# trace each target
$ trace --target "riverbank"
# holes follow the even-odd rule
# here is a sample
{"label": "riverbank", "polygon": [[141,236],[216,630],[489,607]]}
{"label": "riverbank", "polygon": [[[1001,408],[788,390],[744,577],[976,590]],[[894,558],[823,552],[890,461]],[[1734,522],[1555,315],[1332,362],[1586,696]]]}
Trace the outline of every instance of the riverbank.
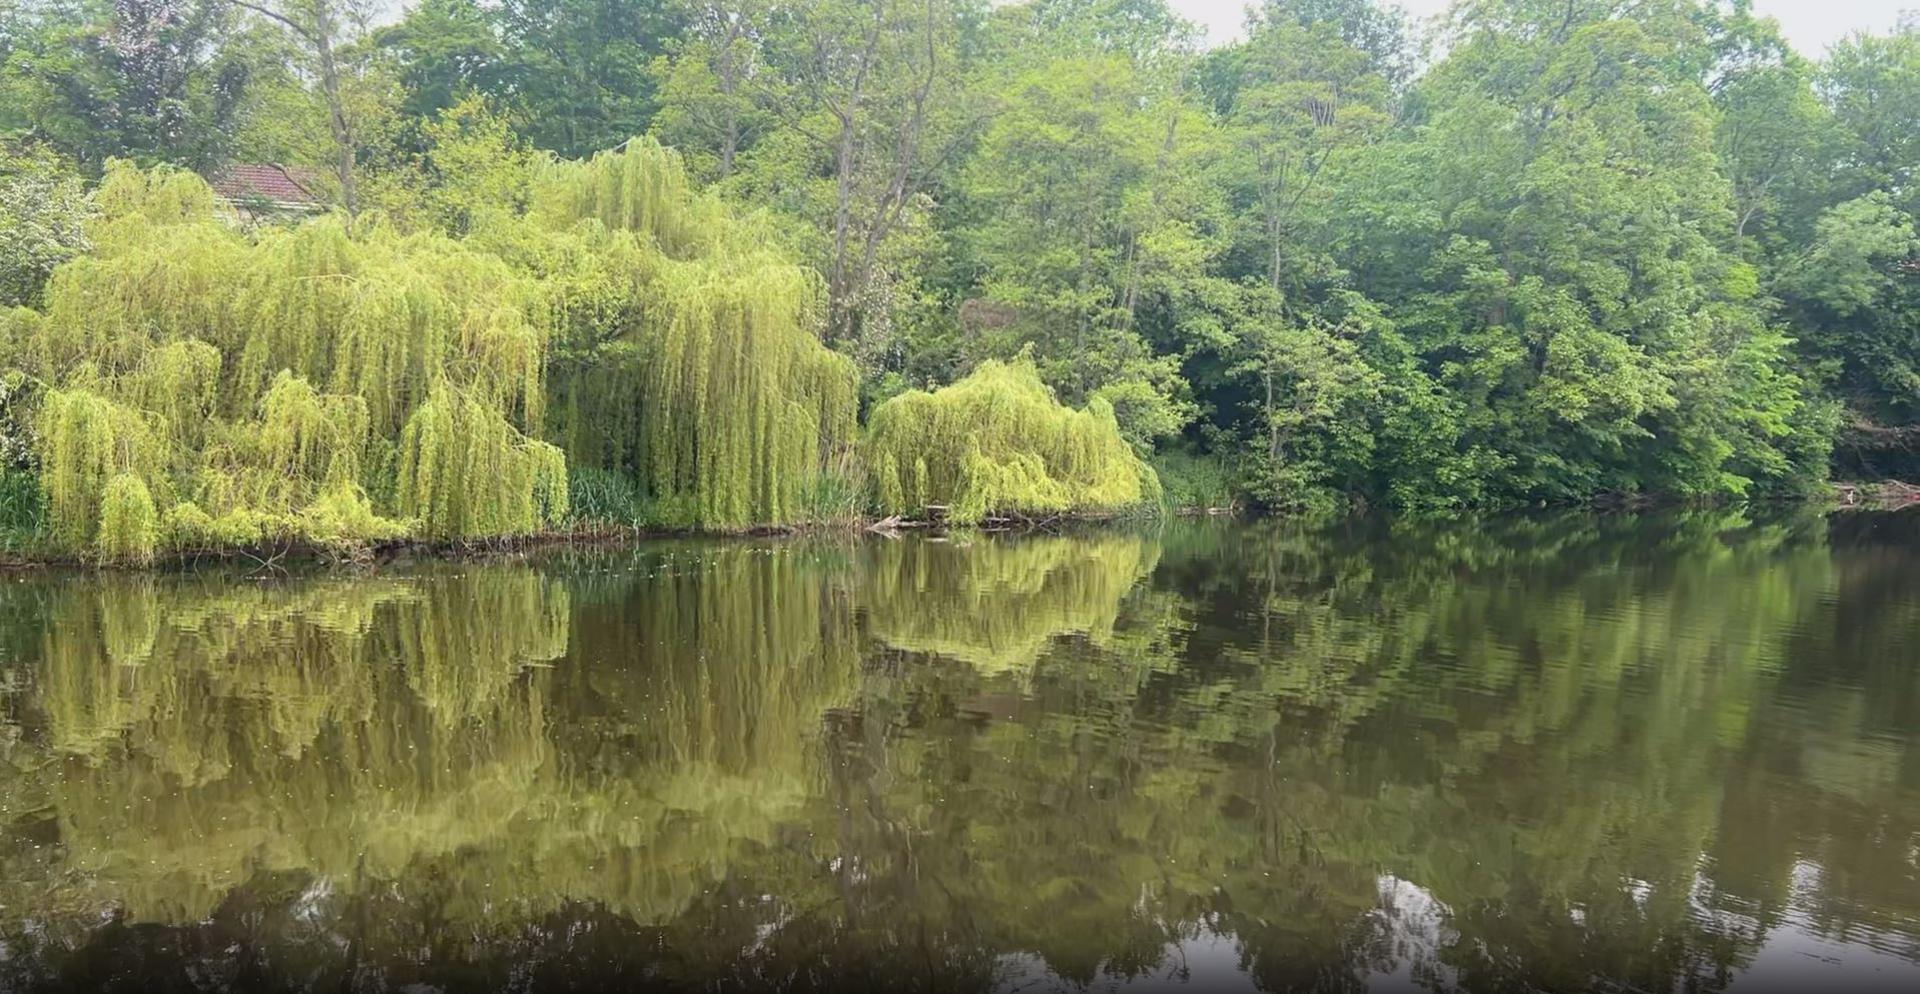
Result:
{"label": "riverbank", "polygon": [[[910,531],[940,534],[957,529],[980,532],[1049,531],[1156,516],[1145,512],[1088,512],[1044,516],[994,515],[973,526],[952,525],[940,516],[914,518],[865,516],[783,525],[763,525],[732,529],[708,529],[669,526],[587,525],[491,539],[442,539],[406,538],[347,545],[332,545],[301,540],[253,546],[210,547],[160,551],[148,565],[132,565],[103,561],[96,557],[33,548],[0,550],[0,570],[71,568],[123,571],[162,571],[206,564],[250,565],[269,572],[294,566],[360,567],[423,559],[492,561],[559,548],[617,547],[650,541],[678,539],[742,539],[820,535],[899,535]],[[1169,509],[1167,515],[1188,516],[1238,513],[1238,508]]]}
{"label": "riverbank", "polygon": [[492,559],[559,547],[615,546],[643,541],[676,538],[747,538],[829,531],[857,532],[861,526],[855,522],[772,527],[760,527],[723,531],[662,527],[600,526],[550,530],[532,534],[484,539],[446,540],[411,538],[347,545],[332,545],[301,540],[255,546],[212,547],[161,551],[149,564],[138,566],[105,562],[93,556],[47,551],[10,551],[0,554],[0,571],[64,567],[131,571],[164,570],[208,563],[252,564],[268,571],[297,564],[330,567],[366,566],[410,559]]}
{"label": "riverbank", "polygon": [[[659,540],[740,539],[816,535],[873,535],[898,537],[909,533],[942,534],[956,530],[972,532],[1044,532],[1153,518],[1261,517],[1267,514],[1238,501],[1227,504],[1163,507],[1147,511],[1086,511],[1037,516],[1018,514],[989,515],[976,525],[951,525],[937,505],[919,517],[865,515],[786,525],[720,529],[650,525],[585,524],[524,535],[482,539],[406,538],[348,545],[331,545],[300,540],[246,547],[212,547],[163,551],[149,564],[135,567],[36,546],[36,540],[16,536],[0,553],[0,571],[70,568],[122,571],[166,571],[206,565],[237,565],[271,572],[295,567],[356,568],[428,559],[494,561],[560,548],[609,548]],[[1920,486],[1899,481],[1839,481],[1812,495],[1785,502],[1819,505],[1834,511],[1897,510],[1920,506]],[[1570,507],[1600,513],[1646,513],[1687,502],[1651,494],[1607,494]],[[1479,513],[1515,512],[1540,508],[1522,506],[1504,509],[1479,509]]]}

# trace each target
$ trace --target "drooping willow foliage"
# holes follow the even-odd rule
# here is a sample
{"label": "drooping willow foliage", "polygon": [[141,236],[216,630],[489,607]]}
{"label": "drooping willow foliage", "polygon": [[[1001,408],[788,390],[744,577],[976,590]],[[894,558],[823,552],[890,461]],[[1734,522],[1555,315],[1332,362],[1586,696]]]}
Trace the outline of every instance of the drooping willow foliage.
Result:
{"label": "drooping willow foliage", "polygon": [[857,373],[815,337],[822,300],[819,276],[772,250],[768,233],[690,188],[679,156],[645,140],[627,149],[544,169],[531,215],[495,218],[465,240],[330,217],[248,233],[221,219],[207,185],[189,173],[115,165],[100,187],[95,253],[62,266],[48,286],[45,311],[11,314],[0,350],[47,387],[39,418],[43,483],[57,546],[140,563],[162,550],[303,540],[331,545],[413,535],[451,539],[527,534],[567,515],[569,463],[631,475],[666,523],[720,529],[791,521],[817,475],[852,456]]}
{"label": "drooping willow foliage", "polygon": [[354,232],[334,217],[248,234],[219,219],[205,183],[189,174],[116,165],[102,181],[95,253],[62,266],[48,286],[45,315],[19,322],[10,344],[17,362],[49,385],[40,413],[41,459],[53,534],[62,548],[143,562],[159,549],[302,539],[326,543],[378,540],[413,533],[450,538],[527,533],[564,508],[564,464],[557,449],[540,440],[547,336],[536,283],[495,257],[434,235],[405,235],[375,225]]}
{"label": "drooping willow foliage", "polygon": [[1134,506],[1158,497],[1158,479],[1121,436],[1111,406],[1096,397],[1083,411],[1060,405],[1028,360],[1009,363],[987,360],[965,379],[934,392],[911,391],[888,400],[874,411],[862,451],[883,509],[893,514],[918,514],[928,505],[946,505],[950,521],[972,524],[995,512],[1052,513],[1073,510],[1110,510]]}
{"label": "drooping willow foliage", "polygon": [[635,475],[668,523],[725,528],[793,520],[800,496],[819,472],[844,466],[855,431],[857,375],[853,365],[818,341],[824,290],[819,276],[771,248],[772,234],[750,220],[734,219],[716,199],[692,193],[679,155],[643,138],[587,161],[552,164],[537,185],[532,225],[548,229],[530,244],[525,237],[501,251],[547,274],[559,340],[555,365],[556,433],[575,464]]}

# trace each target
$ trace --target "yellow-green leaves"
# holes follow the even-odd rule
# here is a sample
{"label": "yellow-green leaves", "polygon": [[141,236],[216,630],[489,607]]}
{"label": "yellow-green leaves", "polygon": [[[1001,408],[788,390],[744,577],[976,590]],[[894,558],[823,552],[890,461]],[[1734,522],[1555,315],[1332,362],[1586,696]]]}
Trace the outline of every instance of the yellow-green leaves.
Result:
{"label": "yellow-green leaves", "polygon": [[152,497],[146,485],[132,473],[122,473],[110,480],[102,496],[97,549],[103,559],[143,565],[151,561],[159,544],[159,523]]}
{"label": "yellow-green leaves", "polygon": [[[719,529],[789,522],[827,462],[849,457],[857,402],[855,368],[820,344],[821,279],[770,247],[768,234],[691,189],[678,155],[644,139],[586,162],[549,165],[537,182],[530,215],[494,214],[463,240],[330,216],[249,233],[221,220],[205,183],[184,172],[114,166],[99,192],[98,252],[61,268],[50,285],[44,319],[8,319],[3,347],[12,363],[49,383],[40,451],[58,544],[75,551],[96,547],[105,481],[128,472],[147,488],[158,545],[187,548],[292,538],[331,544],[410,535],[458,539],[534,533],[566,512],[568,460],[633,475],[676,524]],[[550,368],[563,406],[552,432],[568,452],[546,441]]]}
{"label": "yellow-green leaves", "polygon": [[[858,376],[851,362],[823,347],[816,334],[824,298],[820,277],[770,248],[765,231],[731,218],[717,201],[691,193],[679,155],[639,138],[623,151],[554,167],[536,190],[537,219],[564,229],[550,238],[546,258],[559,260],[555,308],[568,323],[566,378],[555,385],[565,409],[563,440],[574,463],[634,473],[671,524],[720,529],[796,520],[802,493],[827,464],[847,453],[855,430]],[[610,282],[605,263],[618,264]]]}
{"label": "yellow-green leaves", "polygon": [[[42,401],[39,429],[42,486],[46,490],[52,533],[58,544],[77,551],[92,546],[100,528],[109,479],[120,483],[123,500],[132,497],[125,481],[163,478],[167,455],[165,433],[156,431],[148,415],[80,386],[69,390],[48,390]],[[153,504],[150,490],[143,482],[141,490],[150,512]]]}
{"label": "yellow-green leaves", "polygon": [[1158,499],[1157,479],[1121,436],[1110,406],[1096,398],[1084,411],[1061,406],[1028,361],[983,363],[968,378],[933,393],[911,391],[883,403],[873,414],[863,451],[885,511],[917,515],[928,505],[945,505],[952,521],[972,524],[995,512],[1043,513],[1124,508]]}
{"label": "yellow-green leaves", "polygon": [[[544,410],[547,331],[535,281],[498,258],[449,239],[324,218],[250,234],[220,220],[204,182],[187,173],[114,166],[100,190],[95,254],[62,267],[48,287],[45,320],[13,322],[7,359],[50,384],[40,413],[42,477],[57,545],[111,559],[148,560],[161,547],[192,548],[296,539],[326,544],[379,541],[415,532],[457,538],[532,532],[564,505],[564,463],[554,448],[534,438]],[[439,503],[430,505],[395,478],[430,462]],[[436,418],[454,430],[436,437],[409,427]],[[420,412],[437,403],[458,416]]]}
{"label": "yellow-green leaves", "polygon": [[402,514],[418,521],[422,534],[438,538],[521,535],[537,531],[543,522],[555,520],[566,513],[566,464],[560,450],[544,442],[526,438],[503,421],[493,409],[469,393],[443,386],[415,411],[402,435],[395,500]]}

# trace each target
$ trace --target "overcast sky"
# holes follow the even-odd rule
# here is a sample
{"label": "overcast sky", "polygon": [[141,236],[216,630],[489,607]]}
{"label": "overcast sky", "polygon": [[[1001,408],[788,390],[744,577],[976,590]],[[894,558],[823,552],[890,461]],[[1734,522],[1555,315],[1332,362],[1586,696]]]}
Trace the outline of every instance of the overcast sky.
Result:
{"label": "overcast sky", "polygon": [[[1900,11],[1920,8],[1920,0],[1754,0],[1754,9],[1759,15],[1775,17],[1781,24],[1786,36],[1798,51],[1813,58],[1819,56],[1834,41],[1859,29],[1885,33],[1894,26]],[[1246,0],[1167,0],[1174,9],[1207,28],[1210,40],[1221,41],[1234,37],[1240,32]],[[1399,5],[1417,17],[1439,14],[1449,6],[1451,0],[1400,0]]]}

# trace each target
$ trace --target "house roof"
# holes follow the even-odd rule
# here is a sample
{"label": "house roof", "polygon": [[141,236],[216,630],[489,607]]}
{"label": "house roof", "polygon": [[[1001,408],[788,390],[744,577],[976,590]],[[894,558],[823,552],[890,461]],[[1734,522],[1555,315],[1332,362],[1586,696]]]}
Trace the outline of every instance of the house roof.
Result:
{"label": "house roof", "polygon": [[211,177],[210,182],[217,194],[230,202],[265,200],[276,204],[321,206],[324,202],[318,192],[313,171],[299,167],[288,167],[275,164],[232,164]]}

